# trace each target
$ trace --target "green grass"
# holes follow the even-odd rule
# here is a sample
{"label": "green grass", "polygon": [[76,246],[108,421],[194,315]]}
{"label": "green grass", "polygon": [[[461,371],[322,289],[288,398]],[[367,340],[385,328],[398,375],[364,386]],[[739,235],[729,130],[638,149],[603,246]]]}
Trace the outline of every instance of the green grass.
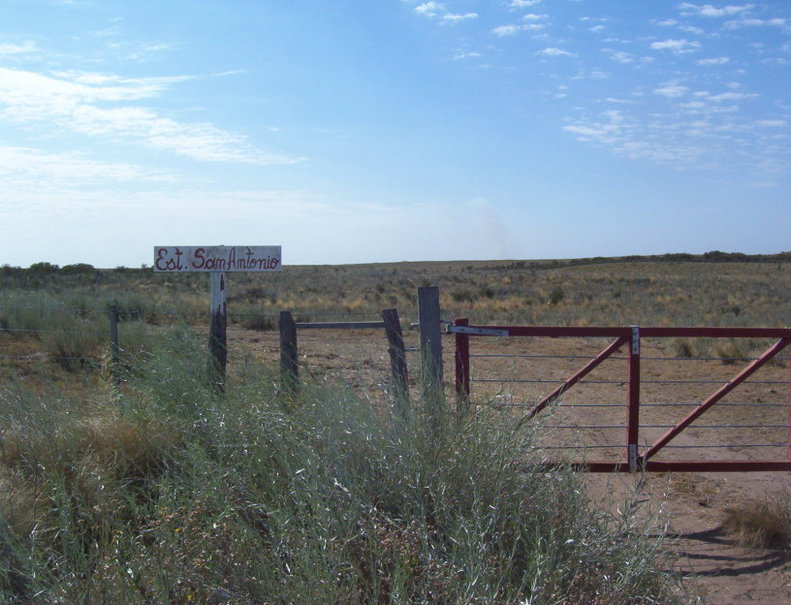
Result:
{"label": "green grass", "polygon": [[672,579],[661,571],[660,540],[645,537],[652,531],[632,518],[611,519],[591,507],[577,478],[563,468],[547,473],[529,465],[542,459],[531,434],[490,410],[461,420],[452,418],[431,435],[419,405],[405,422],[396,423],[389,409],[379,409],[338,386],[307,383],[295,399],[283,401],[267,368],[250,366],[229,379],[224,397],[210,385],[202,341],[185,328],[170,330],[128,376],[121,391],[106,379],[81,399],[51,390],[42,396],[16,386],[3,387],[0,406],[0,602],[13,603],[649,603],[678,601]]}

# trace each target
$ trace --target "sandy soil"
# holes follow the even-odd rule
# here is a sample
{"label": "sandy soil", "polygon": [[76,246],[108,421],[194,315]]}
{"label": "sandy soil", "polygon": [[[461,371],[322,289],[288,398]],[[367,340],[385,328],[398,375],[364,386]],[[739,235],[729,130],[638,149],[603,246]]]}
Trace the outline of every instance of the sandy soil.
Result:
{"label": "sandy soil", "polygon": [[[737,503],[791,491],[791,472],[758,473],[651,473],[646,476],[603,474],[585,476],[591,497],[603,507],[616,508],[635,494],[641,507],[667,529],[668,564],[680,576],[683,586],[709,604],[791,603],[791,559],[786,553],[740,548],[721,528],[725,509]],[[745,385],[709,411],[657,455],[657,459],[674,460],[694,459],[731,460],[788,459],[789,370],[780,363],[763,368]],[[552,381],[567,378],[609,343],[601,340],[476,338],[472,344],[472,400],[502,406],[518,417],[558,385]],[[573,445],[575,449],[557,449],[559,456],[623,461],[625,446],[627,363],[622,351],[564,396],[561,404],[549,412],[544,426],[548,441],[556,447]],[[672,343],[643,341],[641,401],[646,404],[641,410],[641,447],[646,447],[737,372],[746,362],[726,364],[718,360],[674,359]],[[374,401],[385,402],[390,363],[383,331],[299,331],[300,362],[305,373],[334,377],[363,392]],[[230,330],[229,341],[232,362],[240,363],[245,356],[276,364],[279,354],[277,333]],[[445,382],[452,385],[453,338],[445,340]],[[407,347],[417,347],[417,335],[406,333]],[[409,370],[417,367],[417,353],[409,352]],[[762,351],[767,343],[754,343]]]}

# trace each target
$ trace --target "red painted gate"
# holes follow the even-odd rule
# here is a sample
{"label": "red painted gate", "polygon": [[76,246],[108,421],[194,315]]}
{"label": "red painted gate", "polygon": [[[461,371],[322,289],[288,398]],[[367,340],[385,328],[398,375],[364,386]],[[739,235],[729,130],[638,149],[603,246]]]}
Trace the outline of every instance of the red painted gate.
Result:
{"label": "red painted gate", "polygon": [[[558,383],[552,391],[539,393],[531,402],[512,404],[525,410],[520,422],[531,422],[548,408],[578,407],[590,415],[590,408],[618,408],[626,413],[620,424],[556,425],[552,429],[575,430],[571,445],[554,446],[571,452],[571,459],[564,460],[577,468],[593,472],[678,471],[791,471],[791,396],[787,370],[778,378],[777,373],[787,362],[779,355],[791,342],[791,329],[733,328],[611,327],[470,326],[467,318],[460,318],[447,331],[455,334],[456,389],[460,405],[469,405],[472,398],[471,383],[509,383],[544,388],[547,383]],[[532,360],[549,358],[582,359],[584,364],[560,379],[549,380],[527,375],[531,371],[520,370],[517,379],[475,378],[471,372],[471,358],[491,358],[506,357]],[[471,340],[483,338],[524,339],[532,343],[539,339],[584,339],[588,347],[604,338],[607,346],[592,355],[471,354]],[[653,351],[667,350],[667,339],[710,339],[714,342],[752,342],[759,339],[772,343],[761,353],[751,358],[657,356],[655,352],[647,358],[642,350],[647,338],[654,342]],[[587,399],[565,405],[573,387],[585,383],[625,388],[625,403],[594,403]],[[663,362],[685,362],[696,365],[704,374],[702,379],[670,379],[646,374],[644,360],[654,365]],[[719,448],[736,454],[755,447],[762,456],[771,451],[772,456],[758,459],[735,459],[725,456],[691,458],[665,455],[673,449]],[[616,444],[586,445],[580,437],[586,429],[600,431],[616,429],[624,431]],[[670,386],[687,391],[709,388],[708,392],[691,402],[675,402],[659,396],[657,388]],[[621,376],[597,381],[587,379],[605,363],[615,359],[625,360]],[[742,438],[704,446],[696,440],[706,429],[737,435]],[[594,449],[613,448],[617,455],[603,460],[580,459],[578,454],[585,446]],[[704,415],[711,418],[718,409],[727,412],[719,423],[703,424],[697,421]],[[741,387],[752,400],[745,402],[732,402],[727,398]],[[758,371],[770,366],[773,375],[761,381],[751,380]],[[649,387],[656,401],[641,401],[641,392]],[[743,443],[744,438],[752,435],[769,442]],[[641,412],[651,411],[651,420],[641,422]],[[737,372],[731,367],[735,362],[744,364]]]}

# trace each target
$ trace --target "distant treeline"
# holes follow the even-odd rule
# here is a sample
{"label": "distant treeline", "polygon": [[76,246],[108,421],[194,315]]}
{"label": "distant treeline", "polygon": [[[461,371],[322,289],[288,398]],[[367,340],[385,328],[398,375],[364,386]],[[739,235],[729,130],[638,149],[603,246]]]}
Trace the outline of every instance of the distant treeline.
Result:
{"label": "distant treeline", "polygon": [[[476,268],[484,270],[494,268],[524,269],[575,266],[587,264],[600,264],[634,262],[664,262],[771,263],[791,263],[791,250],[774,254],[748,254],[737,252],[724,252],[715,250],[701,254],[679,253],[669,253],[658,255],[633,255],[613,257],[600,257],[554,260],[539,260],[535,261],[523,260],[510,261],[506,265],[498,264],[494,266],[486,264]],[[150,272],[151,268],[145,265],[140,268],[129,268],[122,266],[111,269],[98,269],[87,263],[68,264],[62,267],[48,262],[38,262],[24,268],[7,264],[0,266],[0,276],[41,275],[53,274],[72,275],[90,275],[98,273],[113,272],[121,273],[126,272]]]}
{"label": "distant treeline", "polygon": [[577,259],[572,259],[566,262],[575,265],[580,264],[624,262],[729,262],[752,263],[786,263],[791,262],[791,251],[774,254],[748,254],[737,252],[724,252],[716,250],[701,254],[679,253],[668,253],[660,255],[633,255],[618,257],[600,257]]}

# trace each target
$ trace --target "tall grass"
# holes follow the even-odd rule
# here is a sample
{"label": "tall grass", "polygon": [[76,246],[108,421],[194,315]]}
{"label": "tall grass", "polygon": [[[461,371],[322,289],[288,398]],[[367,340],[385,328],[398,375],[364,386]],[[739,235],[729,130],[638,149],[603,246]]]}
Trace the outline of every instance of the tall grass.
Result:
{"label": "tall grass", "polygon": [[207,376],[205,354],[188,329],[172,329],[147,362],[137,366],[120,392],[109,380],[82,402],[55,392],[42,396],[7,386],[0,394],[0,599],[9,603],[647,603],[677,601],[670,578],[660,572],[659,541],[648,539],[633,518],[613,520],[590,507],[576,476],[561,468],[548,473],[529,463],[542,461],[532,433],[489,411],[462,420],[448,420],[441,433],[428,435],[422,409],[397,425],[391,413],[332,384],[306,385],[298,398],[284,401],[266,368],[246,366],[244,375],[229,378],[225,396],[218,394]]}

